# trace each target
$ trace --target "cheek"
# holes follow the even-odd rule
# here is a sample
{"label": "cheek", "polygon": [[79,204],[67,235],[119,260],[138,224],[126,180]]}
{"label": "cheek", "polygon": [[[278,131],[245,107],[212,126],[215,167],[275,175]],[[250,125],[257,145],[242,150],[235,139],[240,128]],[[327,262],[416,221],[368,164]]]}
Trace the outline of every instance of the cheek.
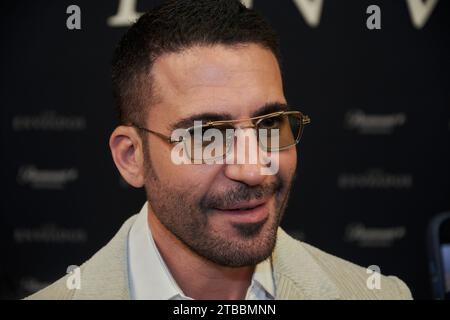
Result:
{"label": "cheek", "polygon": [[296,169],[297,163],[297,150],[295,147],[283,151],[279,153],[279,172],[284,181],[290,181],[293,177]]}
{"label": "cheek", "polygon": [[159,152],[150,151],[152,167],[159,180],[170,189],[173,189],[187,191],[193,194],[197,194],[201,195],[207,192],[210,188],[216,176],[221,169],[219,165],[205,165],[183,164],[176,164],[172,162],[170,149],[165,148]]}

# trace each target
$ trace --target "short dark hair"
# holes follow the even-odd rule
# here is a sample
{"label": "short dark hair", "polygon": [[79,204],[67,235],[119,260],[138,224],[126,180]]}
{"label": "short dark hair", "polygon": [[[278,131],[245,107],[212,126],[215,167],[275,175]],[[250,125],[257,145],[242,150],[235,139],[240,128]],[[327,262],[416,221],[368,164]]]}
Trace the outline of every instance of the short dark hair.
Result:
{"label": "short dark hair", "polygon": [[112,63],[112,73],[113,91],[118,109],[119,121],[123,124],[132,122],[139,123],[146,114],[145,105],[150,105],[156,97],[150,75],[151,68],[155,60],[164,53],[172,53],[198,45],[213,45],[217,44],[228,45],[255,43],[272,51],[280,63],[279,45],[276,34],[269,24],[255,11],[247,8],[239,0],[170,0],[144,14],[123,36],[114,52]]}

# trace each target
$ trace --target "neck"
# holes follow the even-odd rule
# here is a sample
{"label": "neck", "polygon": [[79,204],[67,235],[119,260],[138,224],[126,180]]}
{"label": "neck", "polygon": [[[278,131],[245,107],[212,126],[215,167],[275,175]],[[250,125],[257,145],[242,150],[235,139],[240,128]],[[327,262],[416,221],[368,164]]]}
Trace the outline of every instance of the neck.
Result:
{"label": "neck", "polygon": [[222,266],[212,262],[196,254],[170,232],[149,209],[148,218],[148,223],[155,243],[164,261],[178,285],[187,296],[198,300],[211,299],[228,300],[245,299],[246,293],[251,281],[252,276],[255,266],[250,266],[234,268]]}

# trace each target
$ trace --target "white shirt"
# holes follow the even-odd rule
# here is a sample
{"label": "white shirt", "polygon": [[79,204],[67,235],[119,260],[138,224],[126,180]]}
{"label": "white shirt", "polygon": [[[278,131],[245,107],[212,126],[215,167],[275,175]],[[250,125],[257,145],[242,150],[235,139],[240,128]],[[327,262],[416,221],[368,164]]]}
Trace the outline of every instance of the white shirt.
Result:
{"label": "white shirt", "polygon": [[[186,296],[178,286],[161,256],[154,242],[147,220],[147,202],[146,202],[137,217],[131,228],[128,238],[128,271],[131,299],[136,300],[192,300],[192,298]],[[252,277],[251,284],[247,291],[245,300],[273,300],[275,295],[275,287],[273,277],[271,261],[270,257],[257,265]]]}

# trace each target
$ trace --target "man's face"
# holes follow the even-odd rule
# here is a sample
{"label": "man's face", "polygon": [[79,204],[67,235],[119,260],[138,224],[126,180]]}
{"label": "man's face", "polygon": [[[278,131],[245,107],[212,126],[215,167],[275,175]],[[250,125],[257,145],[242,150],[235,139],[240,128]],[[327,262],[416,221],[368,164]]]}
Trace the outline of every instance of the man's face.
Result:
{"label": "man's face", "polygon": [[[279,152],[278,163],[279,171],[274,175],[261,175],[261,164],[174,164],[171,160],[172,145],[153,135],[146,135],[146,171],[145,184],[148,200],[157,219],[173,234],[193,251],[203,257],[220,265],[236,267],[256,264],[270,256],[275,244],[276,234],[287,200],[296,166],[296,151],[294,147]],[[285,104],[280,71],[276,58],[270,51],[254,44],[235,47],[221,45],[194,47],[179,53],[166,54],[157,59],[152,70],[153,79],[155,84],[152,92],[157,95],[157,103],[151,106],[144,124],[148,128],[170,136],[180,119],[193,118],[197,120],[238,119],[248,118],[277,111],[276,107],[269,110],[268,105],[275,106]],[[259,152],[247,147],[246,153]]]}

